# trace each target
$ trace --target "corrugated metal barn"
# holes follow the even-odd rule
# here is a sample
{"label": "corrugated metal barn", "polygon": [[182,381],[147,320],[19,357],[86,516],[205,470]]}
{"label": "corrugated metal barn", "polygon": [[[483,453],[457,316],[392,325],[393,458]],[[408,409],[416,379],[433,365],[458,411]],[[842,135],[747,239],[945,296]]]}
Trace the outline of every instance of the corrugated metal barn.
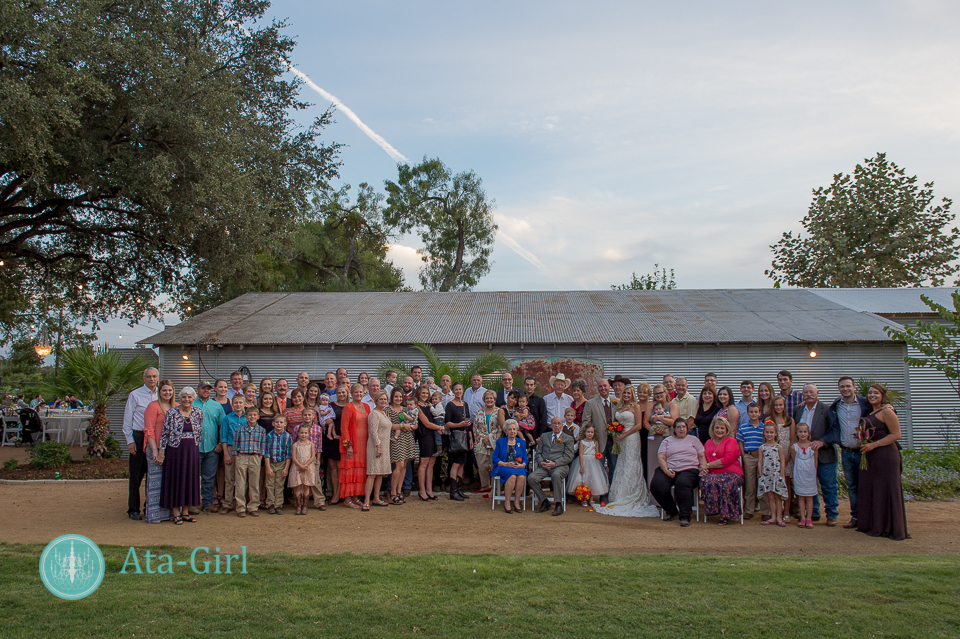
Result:
{"label": "corrugated metal barn", "polygon": [[[301,370],[316,378],[342,365],[354,380],[360,371],[374,372],[385,358],[401,358],[411,363],[425,364],[409,345],[420,341],[434,346],[442,358],[471,359],[486,350],[496,350],[517,363],[531,359],[569,358],[599,362],[607,377],[620,373],[638,381],[658,382],[665,373],[688,377],[692,393],[698,391],[705,373],[713,372],[738,395],[740,380],[775,382],[776,372],[785,368],[793,373],[797,390],[804,382],[816,382],[826,403],[836,398],[836,380],[842,375],[873,378],[908,392],[911,402],[900,412],[908,445],[937,443],[942,425],[927,408],[940,405],[945,412],[956,406],[956,397],[947,383],[928,371],[912,371],[904,364],[905,346],[890,341],[882,329],[893,322],[880,314],[857,309],[815,290],[722,290],[526,292],[249,293],[142,341],[159,347],[161,375],[172,379],[177,387],[222,377],[244,365],[257,383],[262,376],[293,380]],[[919,289],[909,289],[911,295],[919,302]]]}

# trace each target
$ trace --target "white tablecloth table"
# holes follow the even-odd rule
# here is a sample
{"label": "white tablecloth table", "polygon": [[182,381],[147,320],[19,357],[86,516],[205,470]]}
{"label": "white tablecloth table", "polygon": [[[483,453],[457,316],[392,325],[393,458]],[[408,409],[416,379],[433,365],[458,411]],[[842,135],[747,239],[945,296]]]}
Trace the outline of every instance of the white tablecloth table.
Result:
{"label": "white tablecloth table", "polygon": [[42,415],[41,418],[46,428],[61,429],[59,442],[69,444],[72,442],[76,430],[81,427],[86,428],[88,421],[92,419],[93,413],[78,413],[58,414],[52,413],[48,415]]}

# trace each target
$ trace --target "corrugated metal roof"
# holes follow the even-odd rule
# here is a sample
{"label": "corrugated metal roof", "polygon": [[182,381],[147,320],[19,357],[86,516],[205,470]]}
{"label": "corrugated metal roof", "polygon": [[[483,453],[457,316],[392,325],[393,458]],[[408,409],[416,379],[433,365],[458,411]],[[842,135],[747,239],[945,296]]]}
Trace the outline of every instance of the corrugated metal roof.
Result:
{"label": "corrugated metal roof", "polygon": [[857,311],[881,314],[930,314],[930,309],[921,301],[921,295],[925,295],[934,301],[949,308],[953,308],[952,293],[959,290],[955,287],[942,287],[938,288],[869,288],[859,289],[845,288],[823,289],[805,289],[818,296]]}
{"label": "corrugated metal roof", "polygon": [[[755,289],[743,290],[607,291],[542,292],[477,292],[295,293],[249,293],[142,341],[147,344],[164,345],[193,344],[405,344],[424,341],[431,344],[600,343],[677,343],[810,342],[885,341],[887,320],[837,302],[818,291]],[[919,302],[919,289],[911,289]]]}

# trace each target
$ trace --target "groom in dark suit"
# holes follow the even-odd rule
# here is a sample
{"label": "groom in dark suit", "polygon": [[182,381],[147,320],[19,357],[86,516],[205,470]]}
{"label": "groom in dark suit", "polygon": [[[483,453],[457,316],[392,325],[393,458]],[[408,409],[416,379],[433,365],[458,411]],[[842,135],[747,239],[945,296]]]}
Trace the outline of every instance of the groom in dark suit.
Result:
{"label": "groom in dark suit", "polygon": [[574,437],[562,433],[563,417],[554,417],[550,423],[551,431],[542,434],[536,448],[537,454],[537,467],[527,478],[528,487],[532,490],[541,504],[538,512],[544,512],[549,509],[550,505],[540,484],[542,480],[549,477],[552,481],[552,489],[554,500],[554,509],[553,516],[560,516],[563,512],[563,495],[566,488],[566,481],[569,471],[569,465],[574,456]]}

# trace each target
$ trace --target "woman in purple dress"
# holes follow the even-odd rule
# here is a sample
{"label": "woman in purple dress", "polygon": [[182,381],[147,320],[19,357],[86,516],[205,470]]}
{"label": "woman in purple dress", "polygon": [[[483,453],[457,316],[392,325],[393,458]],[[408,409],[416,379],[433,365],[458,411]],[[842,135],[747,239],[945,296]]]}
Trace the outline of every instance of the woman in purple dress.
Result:
{"label": "woman in purple dress", "polygon": [[908,539],[901,479],[902,463],[898,442],[901,436],[899,419],[890,404],[886,389],[881,384],[870,385],[866,398],[873,411],[861,420],[861,428],[868,430],[869,442],[861,444],[860,451],[866,458],[867,467],[861,469],[857,494],[858,500],[857,530],[872,536],[883,536],[895,540]]}
{"label": "woman in purple dress", "polygon": [[181,390],[179,398],[179,406],[171,409],[165,415],[160,445],[159,463],[163,464],[163,471],[160,500],[160,507],[171,509],[174,523],[180,526],[183,521],[192,522],[197,521],[187,513],[190,506],[200,506],[199,479],[200,475],[199,462],[199,449],[197,443],[201,438],[202,418],[202,411],[192,406],[197,392],[191,387],[186,387]]}

